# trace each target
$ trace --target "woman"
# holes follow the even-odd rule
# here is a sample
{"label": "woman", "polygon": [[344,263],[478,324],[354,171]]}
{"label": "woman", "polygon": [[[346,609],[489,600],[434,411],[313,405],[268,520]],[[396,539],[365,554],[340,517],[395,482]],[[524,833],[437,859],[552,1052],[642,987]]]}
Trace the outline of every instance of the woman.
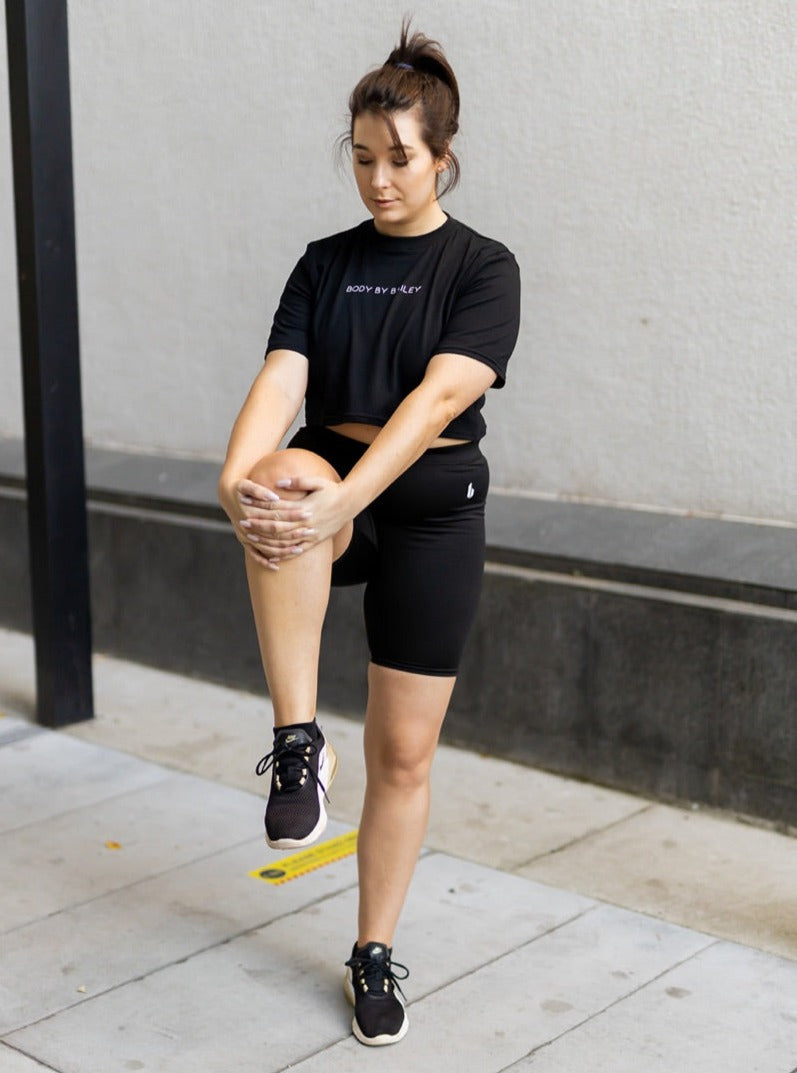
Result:
{"label": "woman", "polygon": [[[382,67],[364,76],[351,94],[349,139],[358,192],[371,217],[351,230],[311,243],[287,282],[271,331],[264,362],[233,429],[220,483],[220,499],[242,544],[263,665],[275,713],[274,748],[257,767],[272,774],[265,821],[268,845],[284,848],[308,845],[326,826],[325,798],[337,762],[315,721],[319,644],[331,584],[365,583],[364,609],[370,656],[364,738],[367,784],[358,840],[359,906],[357,939],[347,966],[346,989],[355,1006],[353,1032],[367,1046],[401,1040],[408,1024],[395,972],[407,970],[391,960],[393,935],[425,834],[431,764],[466,637],[477,607],[484,559],[484,506],[490,474],[477,444],[486,429],[480,412],[488,387],[502,387],[519,322],[519,277],[513,254],[446,215],[437,200],[458,178],[459,166],[450,144],[458,128],[459,95],[455,76],[438,44],[404,26],[399,44]],[[306,423],[284,451],[276,449],[304,402]]]}

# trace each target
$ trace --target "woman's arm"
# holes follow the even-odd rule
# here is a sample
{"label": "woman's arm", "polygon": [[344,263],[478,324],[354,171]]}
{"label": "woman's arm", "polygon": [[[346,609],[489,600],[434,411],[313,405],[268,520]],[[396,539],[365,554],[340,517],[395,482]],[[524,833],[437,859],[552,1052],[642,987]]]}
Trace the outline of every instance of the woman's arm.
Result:
{"label": "woman's arm", "polygon": [[368,449],[343,482],[342,489],[353,516],[370,503],[429,448],[432,443],[455,418],[486,392],[496,378],[493,370],[478,360],[457,354],[438,354],[431,359],[421,384],[403,400]]}
{"label": "woman's arm", "polygon": [[283,523],[281,537],[293,529],[312,527],[312,533],[297,541],[297,545],[305,549],[318,541],[332,536],[379,495],[425,451],[455,417],[485,393],[496,377],[488,366],[476,360],[459,354],[438,354],[431,359],[422,383],[406,397],[344,480],[336,483],[320,478],[297,478],[279,482],[276,487],[307,492],[302,504],[304,520]]}
{"label": "woman's arm", "polygon": [[[218,483],[219,501],[234,526],[237,538],[248,551],[252,551],[239,524],[244,518],[257,513],[257,506],[245,508],[241,500],[241,485],[260,458],[276,449],[301,408],[307,387],[308,367],[307,359],[299,353],[286,350],[276,350],[269,353],[262,368],[255,379],[231,432],[225,461]],[[263,501],[279,499],[275,492],[247,482],[247,494],[250,499],[254,493]]]}
{"label": "woman's arm", "polygon": [[219,482],[220,495],[239,480],[245,477],[260,458],[275,450],[298,413],[303,401],[307,385],[307,358],[293,351],[277,350],[268,354],[263,366],[254,381],[232,429]]}

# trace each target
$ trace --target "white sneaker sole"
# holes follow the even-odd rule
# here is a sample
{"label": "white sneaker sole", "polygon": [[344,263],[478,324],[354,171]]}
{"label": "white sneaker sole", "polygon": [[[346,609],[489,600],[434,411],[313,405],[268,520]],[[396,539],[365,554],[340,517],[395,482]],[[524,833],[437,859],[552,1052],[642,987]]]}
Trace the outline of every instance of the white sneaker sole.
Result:
{"label": "white sneaker sole", "polygon": [[[397,1034],[393,1035],[384,1034],[374,1037],[365,1036],[362,1032],[355,1016],[352,1021],[352,1031],[357,1040],[367,1046],[383,1046],[396,1043],[403,1039],[409,1029],[409,1022],[405,1009],[403,1022]],[[343,983],[344,992],[350,1004],[355,1007],[355,998],[353,986],[351,969],[347,968]],[[400,995],[395,995],[403,1007],[404,1003]]]}
{"label": "white sneaker sole", "polygon": [[319,818],[314,828],[308,835],[301,839],[282,838],[271,840],[266,832],[266,841],[269,847],[276,849],[286,849],[301,848],[309,845],[316,841],[325,831],[328,820],[324,802],[325,791],[321,789],[322,785],[328,789],[331,785],[337,770],[337,756],[327,741],[320,755],[318,776],[320,785],[317,786],[319,802]]}

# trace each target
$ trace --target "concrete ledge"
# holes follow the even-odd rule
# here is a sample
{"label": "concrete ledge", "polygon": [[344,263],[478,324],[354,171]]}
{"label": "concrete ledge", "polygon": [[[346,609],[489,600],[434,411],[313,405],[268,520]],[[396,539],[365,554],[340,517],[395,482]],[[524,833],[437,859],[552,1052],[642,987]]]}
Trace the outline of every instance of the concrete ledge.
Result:
{"label": "concrete ledge", "polygon": [[[447,741],[566,774],[666,799],[694,800],[793,825],[797,822],[797,588],[793,529],[682,518],[493,495],[490,505],[489,559],[479,617],[468,648],[444,735]],[[87,459],[94,642],[98,650],[249,690],[264,688],[239,551],[215,502],[216,467],[210,463],[90,451]],[[30,630],[24,481],[19,444],[0,443],[0,623],[11,628]],[[359,719],[363,710],[367,653],[361,623],[360,590],[335,590],[325,628],[320,687],[322,705]]]}

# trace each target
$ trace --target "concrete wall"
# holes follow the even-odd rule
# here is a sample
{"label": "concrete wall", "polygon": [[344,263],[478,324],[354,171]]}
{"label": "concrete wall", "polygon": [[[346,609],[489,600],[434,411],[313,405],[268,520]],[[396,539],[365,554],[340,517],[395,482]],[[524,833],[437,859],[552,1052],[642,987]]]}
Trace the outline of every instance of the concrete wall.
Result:
{"label": "concrete wall", "polygon": [[[514,248],[526,285],[523,329],[508,388],[489,399],[489,448],[495,483],[527,492],[797,523],[796,349],[797,235],[794,194],[797,7],[788,0],[463,0],[443,3],[418,0],[415,23],[445,44],[463,89],[462,189],[448,201],[449,211]],[[70,19],[77,226],[86,433],[95,444],[220,458],[231,421],[255,371],[283,280],[308,239],[350,225],[364,214],[350,180],[334,168],[333,140],[344,127],[346,94],[361,72],[384,58],[397,33],[405,1],[323,3],[312,0],[168,0],[71,0]],[[4,48],[0,79],[0,435],[22,434]]]}

